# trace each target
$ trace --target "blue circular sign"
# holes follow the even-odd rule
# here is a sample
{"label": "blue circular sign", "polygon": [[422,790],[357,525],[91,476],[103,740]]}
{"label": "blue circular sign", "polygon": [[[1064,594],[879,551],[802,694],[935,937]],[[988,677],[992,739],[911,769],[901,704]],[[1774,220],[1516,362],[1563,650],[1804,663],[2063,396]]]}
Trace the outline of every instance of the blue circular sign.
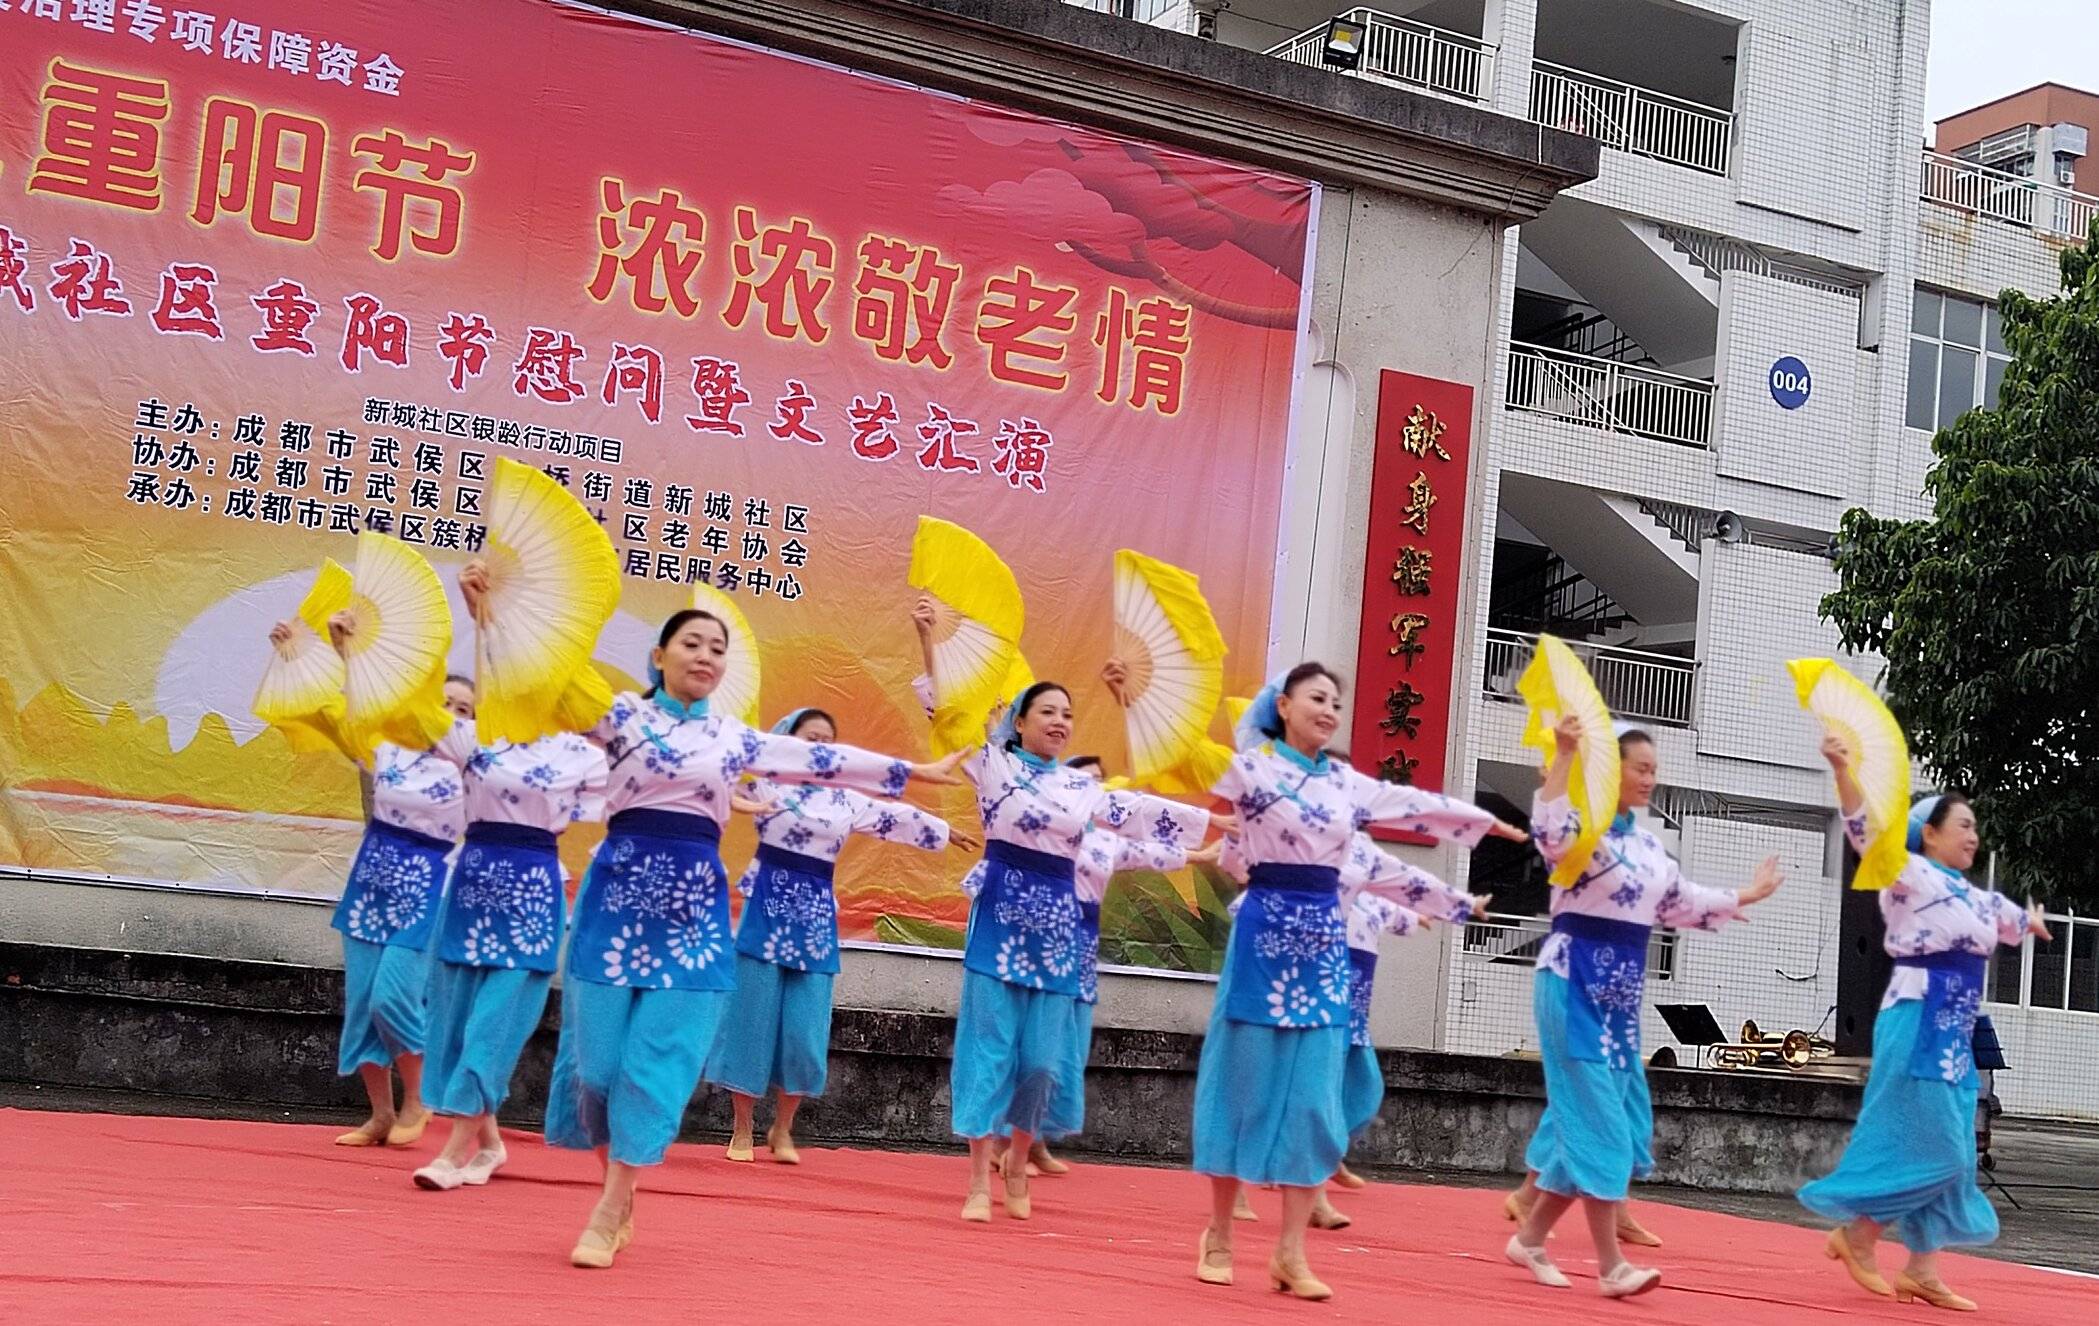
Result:
{"label": "blue circular sign", "polygon": [[1812,389],[1811,375],[1806,365],[1797,357],[1787,356],[1779,359],[1772,365],[1769,375],[1769,388],[1773,398],[1783,409],[1792,410],[1800,408],[1809,400]]}

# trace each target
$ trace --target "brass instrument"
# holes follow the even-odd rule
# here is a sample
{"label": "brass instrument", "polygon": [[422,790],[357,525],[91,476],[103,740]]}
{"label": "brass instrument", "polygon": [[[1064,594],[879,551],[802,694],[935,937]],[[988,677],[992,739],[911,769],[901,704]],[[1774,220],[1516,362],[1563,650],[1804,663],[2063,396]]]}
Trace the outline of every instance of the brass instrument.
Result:
{"label": "brass instrument", "polygon": [[1742,1026],[1738,1043],[1710,1046],[1711,1063],[1716,1069],[1733,1070],[1783,1066],[1789,1070],[1797,1070],[1817,1059],[1834,1057],[1835,1043],[1797,1028],[1777,1037],[1763,1034],[1754,1020],[1746,1020]]}

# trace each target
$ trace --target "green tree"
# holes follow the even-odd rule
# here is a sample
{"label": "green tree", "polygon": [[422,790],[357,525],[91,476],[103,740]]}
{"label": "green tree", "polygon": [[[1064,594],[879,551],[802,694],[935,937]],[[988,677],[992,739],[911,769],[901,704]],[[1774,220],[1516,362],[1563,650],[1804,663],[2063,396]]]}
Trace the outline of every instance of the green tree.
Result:
{"label": "green tree", "polygon": [[2061,257],[2064,294],[2041,302],[2007,290],[1999,302],[2011,354],[1997,409],[1973,409],[1936,434],[1926,490],[1934,515],[1917,521],[1882,519],[1856,508],[1845,516],[1835,558],[1841,586],[1820,605],[1848,648],[1879,653],[1886,661],[1885,692],[1910,736],[1913,751],[1940,786],[1963,789],[1974,798],[1987,849],[1998,850],[2000,888],[2099,911],[2099,861],[2095,861],[2094,829],[2099,826],[2099,233]]}

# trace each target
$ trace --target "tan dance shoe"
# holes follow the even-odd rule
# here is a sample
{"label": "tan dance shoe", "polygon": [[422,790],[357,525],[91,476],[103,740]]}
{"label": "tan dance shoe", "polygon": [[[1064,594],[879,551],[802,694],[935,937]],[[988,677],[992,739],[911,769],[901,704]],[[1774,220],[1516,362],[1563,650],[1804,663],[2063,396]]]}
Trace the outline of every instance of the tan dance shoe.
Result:
{"label": "tan dance shoe", "polygon": [[754,1160],[754,1146],[752,1136],[746,1132],[733,1133],[725,1152],[726,1159],[733,1162],[748,1163]]}
{"label": "tan dance shoe", "polygon": [[618,1230],[607,1232],[595,1223],[585,1229],[572,1249],[570,1257],[572,1266],[587,1269],[605,1269],[611,1267],[621,1246]]}
{"label": "tan dance shoe", "polygon": [[1309,1218],[1310,1227],[1327,1231],[1336,1231],[1346,1229],[1352,1225],[1352,1219],[1322,1199],[1314,1207]]}
{"label": "tan dance shoe", "polygon": [[1029,1156],[1030,1173],[1054,1176],[1061,1176],[1069,1173],[1070,1165],[1055,1157],[1050,1153],[1046,1145],[1038,1140],[1032,1145]]}
{"label": "tan dance shoe", "polygon": [[1664,1246],[1662,1240],[1639,1223],[1628,1210],[1621,1209],[1617,1225],[1617,1240],[1623,1244],[1652,1248]]}
{"label": "tan dance shoe", "polygon": [[386,1145],[390,1137],[390,1127],[379,1127],[375,1122],[368,1119],[367,1123],[354,1130],[340,1135],[334,1139],[334,1145],[348,1147],[368,1147]]}
{"label": "tan dance shoe", "polygon": [[1339,1187],[1350,1190],[1359,1190],[1366,1186],[1367,1181],[1350,1170],[1346,1165],[1342,1164],[1337,1169],[1332,1177],[1332,1182]]}
{"label": "tan dance shoe", "polygon": [[1919,1299],[1937,1308],[1965,1312],[1978,1311],[1978,1303],[1953,1291],[1939,1280],[1917,1280],[1904,1271],[1898,1273],[1893,1286],[1894,1296],[1897,1302],[1906,1304]]}
{"label": "tan dance shoe", "polygon": [[1307,1301],[1324,1301],[1333,1297],[1333,1291],[1328,1285],[1314,1277],[1307,1266],[1301,1262],[1294,1265],[1285,1264],[1278,1258],[1272,1258],[1269,1267],[1270,1282],[1276,1290]]}
{"label": "tan dance shoe", "polygon": [[775,1127],[767,1132],[766,1140],[772,1160],[776,1163],[784,1165],[799,1165],[799,1155],[791,1135]]}
{"label": "tan dance shoe", "polygon": [[1825,1243],[1825,1254],[1829,1259],[1841,1261],[1854,1281],[1867,1292],[1883,1297],[1892,1297],[1893,1290],[1878,1270],[1865,1264],[1857,1255],[1841,1227],[1831,1231]]}
{"label": "tan dance shoe", "polygon": [[1229,1286],[1234,1278],[1232,1251],[1229,1243],[1221,1243],[1214,1239],[1210,1231],[1206,1226],[1200,1239],[1197,1278],[1204,1283]]}
{"label": "tan dance shoe", "polygon": [[979,1223],[988,1223],[991,1219],[991,1203],[990,1194],[985,1191],[972,1191],[966,1200],[961,1212],[961,1219],[968,1222]]}
{"label": "tan dance shoe", "polygon": [[416,1115],[401,1117],[387,1132],[384,1139],[386,1147],[411,1147],[420,1140],[433,1116],[432,1112],[426,1109]]}
{"label": "tan dance shoe", "polygon": [[1242,1188],[1235,1198],[1233,1217],[1234,1221],[1253,1222],[1258,1222],[1260,1218],[1258,1214],[1254,1209]]}
{"label": "tan dance shoe", "polygon": [[1027,1220],[1031,1218],[1031,1202],[1028,1177],[1024,1174],[1020,1176],[1006,1176],[1004,1180],[1004,1204],[1007,1215],[1015,1220]]}

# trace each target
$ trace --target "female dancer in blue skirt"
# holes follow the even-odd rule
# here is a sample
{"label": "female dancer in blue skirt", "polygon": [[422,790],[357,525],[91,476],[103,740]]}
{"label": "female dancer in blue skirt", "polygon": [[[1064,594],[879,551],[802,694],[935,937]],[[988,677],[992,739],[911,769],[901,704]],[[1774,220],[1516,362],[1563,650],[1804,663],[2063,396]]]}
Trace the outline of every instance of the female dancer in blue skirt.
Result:
{"label": "female dancer in blue skirt", "polygon": [[[1133,840],[1090,823],[1084,827],[1082,843],[1073,858],[1074,888],[1080,911],[1079,987],[1075,1009],[1076,1031],[1070,1048],[1071,1062],[1062,1077],[1026,1161],[1033,1171],[1060,1176],[1070,1168],[1050,1153],[1046,1141],[1067,1139],[1084,1131],[1085,1071],[1090,1052],[1097,999],[1101,909],[1114,876],[1126,871],[1147,870],[1168,874],[1196,862],[1214,861],[1223,841],[1190,852],[1172,844],[1148,840]],[[1090,755],[1070,758],[1064,767],[1103,779],[1105,771],[1100,757]],[[1010,1137],[1010,1126],[1000,1131]]]}
{"label": "female dancer in blue skirt", "polygon": [[[1351,1144],[1368,1128],[1381,1106],[1386,1087],[1370,1034],[1369,1019],[1380,940],[1387,933],[1403,937],[1428,928],[1432,915],[1461,924],[1486,907],[1490,897],[1472,897],[1378,847],[1367,834],[1355,834],[1340,872],[1340,906],[1346,918],[1349,967],[1349,1048],[1342,1084],[1344,1114]],[[1348,1229],[1353,1220],[1333,1207],[1323,1187],[1316,1194],[1310,1226],[1330,1230]],[[1243,885],[1249,879],[1243,851],[1235,838],[1228,840],[1222,856],[1223,869]],[[1343,1166],[1337,1167],[1333,1180],[1346,1188],[1360,1188],[1366,1182]],[[1243,1221],[1257,1218],[1245,1202],[1243,1186],[1234,1216]],[[1234,897],[1229,911],[1236,920],[1245,897]]]}
{"label": "female dancer in blue skirt", "polygon": [[[496,1124],[519,1058],[543,1016],[565,924],[564,871],[557,853],[558,836],[572,823],[602,817],[608,765],[602,752],[576,733],[556,733],[521,745],[505,742],[476,747],[472,725],[460,724],[440,744],[441,752],[464,767],[466,834],[450,878],[437,933],[437,962],[430,986],[430,1020],[424,1089],[432,1109],[455,1120],[439,1157],[413,1173],[418,1186],[435,1191],[485,1184],[508,1157]],[[461,593],[478,619],[488,589],[487,568],[477,560],[460,573]]]}
{"label": "female dancer in blue skirt", "polygon": [[[1907,866],[1879,898],[1885,925],[1884,948],[1896,963],[1875,1024],[1872,1060],[1862,1110],[1836,1171],[1803,1187],[1798,1196],[1809,1211],[1844,1224],[1827,1239],[1827,1255],[1844,1263],[1855,1282],[1873,1294],[1969,1312],[1977,1305],[1947,1288],[1937,1271],[1937,1254],[1942,1247],[1988,1245],[1998,1234],[1997,1214],[1976,1183],[1975,1121],[1979,1082],[1970,1047],[1989,954],[2000,944],[2019,944],[2028,933],[2051,939],[2038,911],[1964,880],[1980,846],[1975,817],[1964,797],[1949,793],[1920,801],[1909,814]],[[1866,848],[1865,799],[1843,742],[1830,736],[1821,746],[1834,774],[1847,836],[1859,852]],[[1908,1263],[1890,1285],[1877,1266],[1876,1245],[1884,1233],[1910,1250]]]}
{"label": "female dancer in blue skirt", "polygon": [[1011,1139],[1003,1164],[1005,1210],[1014,1219],[1030,1218],[1027,1158],[1071,1072],[1081,1025],[1077,1004],[1085,944],[1073,857],[1090,822],[1123,836],[1183,848],[1198,846],[1213,818],[1205,811],[1145,794],[1107,790],[1097,777],[1059,764],[1074,723],[1069,693],[1053,682],[1037,682],[1014,701],[983,747],[967,753],[962,772],[975,787],[986,841],[985,857],[963,882],[971,904],[951,1079],[952,1128],[971,1145],[970,1189],[961,1218],[981,1222],[991,1218],[990,1169],[1002,1133]]}
{"label": "female dancer in blue skirt", "polygon": [[1205,1283],[1232,1283],[1231,1227],[1240,1184],[1274,1184],[1284,1190],[1282,1229],[1269,1268],[1270,1283],[1301,1298],[1326,1299],[1332,1291],[1310,1274],[1303,1241],[1318,1190],[1337,1171],[1348,1140],[1341,1088],[1349,1046],[1350,963],[1339,897],[1340,871],[1356,831],[1374,824],[1474,844],[1489,831],[1520,840],[1522,833],[1477,808],[1427,792],[1377,781],[1326,755],[1341,715],[1340,681],[1323,665],[1305,662],[1260,692],[1242,722],[1240,749],[1214,791],[1233,805],[1250,883],[1230,939],[1197,1074],[1194,1168],[1212,1178],[1212,1217],[1202,1236],[1197,1273]]}
{"label": "female dancer in blue skirt", "polygon": [[[341,1146],[409,1146],[421,1139],[431,1115],[422,1091],[429,943],[442,892],[447,858],[463,830],[462,766],[447,756],[461,749],[457,741],[437,750],[415,751],[382,741],[371,755],[369,821],[331,923],[343,936],[345,999],[338,1063],[341,1076],[358,1075],[370,1102],[371,1116],[356,1129],[334,1139]],[[469,725],[474,717],[474,685],[462,676],[446,677],[444,707]],[[331,644],[344,651],[355,623],[343,612],[330,621]],[[293,627],[279,622],[270,633],[273,645],[290,639]],[[403,1095],[397,1112],[393,1098],[392,1073],[400,1074]],[[361,754],[343,745],[345,755],[361,763]],[[329,732],[341,744],[340,730]]]}
{"label": "female dancer in blue skirt", "polygon": [[[1504,1254],[1545,1286],[1566,1287],[1570,1284],[1545,1253],[1548,1233],[1578,1198],[1583,1202],[1598,1261],[1600,1292],[1613,1299],[1644,1293],[1660,1284],[1660,1271],[1633,1266],[1619,1251],[1619,1219],[1630,1180],[1651,1170],[1652,1110],[1640,1048],[1640,1024],[1649,940],[1654,926],[1715,930],[1776,890],[1782,879],[1775,856],[1760,863],[1751,886],[1740,891],[1707,888],[1685,880],[1659,840],[1635,821],[1632,812],[1649,804],[1659,776],[1656,747],[1645,731],[1622,730],[1620,811],[1574,885],[1551,890],[1552,933],[1537,954],[1534,1002],[1548,1102],[1526,1153],[1527,1188],[1538,1192]],[[1566,855],[1583,827],[1568,797],[1572,755],[1583,736],[1580,721],[1570,716],[1554,732],[1559,755],[1533,803],[1532,834],[1544,859],[1555,864]]]}
{"label": "female dancer in blue skirt", "polygon": [[725,873],[718,852],[720,830],[738,784],[747,773],[789,782],[841,785],[893,799],[912,777],[951,783],[950,765],[917,766],[857,749],[755,731],[732,716],[709,712],[709,698],[721,680],[729,642],[727,626],[711,614],[689,608],[667,619],[651,657],[652,688],[646,695],[622,694],[592,734],[611,761],[609,829],[579,892],[564,984],[563,1021],[546,1121],[547,1140],[556,1146],[600,1150],[606,1169],[603,1192],[570,1255],[576,1267],[607,1267],[630,1238],[639,1169],[659,1164],[674,1139],[735,985]]}
{"label": "female dancer in blue skirt", "polygon": [[[738,808],[755,815],[760,847],[737,885],[746,898],[736,937],[735,988],[701,1076],[731,1092],[735,1119],[726,1158],[743,1163],[753,1160],[753,1116],[756,1099],[776,1090],[779,1105],[765,1140],[775,1163],[798,1164],[791,1128],[801,1099],[821,1095],[826,1081],[833,978],[840,969],[833,869],[848,840],[856,834],[936,852],[950,845],[948,823],[907,803],[874,799],[844,788],[761,780],[740,794]],[[771,731],[825,746],[836,742],[836,722],[823,710],[803,707],[782,718]]]}

